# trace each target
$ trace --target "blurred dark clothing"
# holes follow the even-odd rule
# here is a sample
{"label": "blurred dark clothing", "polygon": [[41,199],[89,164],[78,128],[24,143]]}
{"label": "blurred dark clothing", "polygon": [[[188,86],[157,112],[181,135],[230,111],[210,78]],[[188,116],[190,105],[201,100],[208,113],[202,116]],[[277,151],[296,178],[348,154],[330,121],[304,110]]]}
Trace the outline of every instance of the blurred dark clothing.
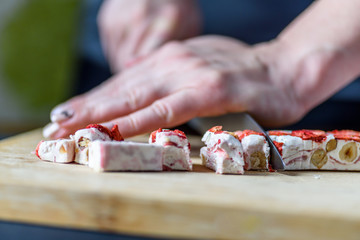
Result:
{"label": "blurred dark clothing", "polygon": [[[215,34],[228,36],[236,38],[249,44],[253,44],[266,41],[273,39],[297,16],[313,2],[312,0],[294,0],[290,1],[280,0],[271,0],[267,1],[261,0],[198,0],[203,13],[204,23],[204,29],[203,34]],[[305,118],[296,124],[283,127],[290,129],[297,129],[301,128],[330,130],[331,129],[349,129],[360,130],[360,87],[360,80],[356,80],[350,84],[327,101],[311,111]],[[108,78],[111,74],[105,59],[102,53],[96,23],[96,15],[102,1],[100,0],[86,0],[84,3],[83,28],[82,26],[83,36],[80,46],[81,53],[79,77],[79,81],[77,89],[77,94],[82,93],[89,90]]]}

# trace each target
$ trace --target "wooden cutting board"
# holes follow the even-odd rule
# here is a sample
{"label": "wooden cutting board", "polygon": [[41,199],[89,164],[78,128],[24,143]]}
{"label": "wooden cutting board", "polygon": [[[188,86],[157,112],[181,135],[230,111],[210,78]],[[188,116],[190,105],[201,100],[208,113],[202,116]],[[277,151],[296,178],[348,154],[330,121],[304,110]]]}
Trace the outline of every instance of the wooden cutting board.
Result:
{"label": "wooden cutting board", "polygon": [[[360,239],[360,173],[352,172],[294,172],[272,173],[251,171],[242,176],[236,175],[217,175],[200,165],[200,158],[193,158],[195,164],[193,172],[122,173],[96,173],[87,167],[73,164],[57,164],[40,161],[31,153],[41,138],[40,130],[36,130],[0,142],[0,220],[64,227],[151,236],[187,238],[248,239]],[[201,144],[198,138],[192,138],[193,154],[197,155]]]}

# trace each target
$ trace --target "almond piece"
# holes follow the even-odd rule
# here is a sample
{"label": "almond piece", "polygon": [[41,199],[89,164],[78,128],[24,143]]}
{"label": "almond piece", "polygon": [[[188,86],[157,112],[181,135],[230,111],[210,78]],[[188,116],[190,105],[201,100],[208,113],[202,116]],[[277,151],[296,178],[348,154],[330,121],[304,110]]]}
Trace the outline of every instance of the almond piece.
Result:
{"label": "almond piece", "polygon": [[67,153],[67,152],[64,146],[61,146],[61,149],[60,147],[59,151],[61,154]]}
{"label": "almond piece", "polygon": [[88,147],[89,142],[90,144],[90,139],[83,137],[81,137],[78,142],[78,147],[79,145],[80,150],[82,150],[87,147]]}

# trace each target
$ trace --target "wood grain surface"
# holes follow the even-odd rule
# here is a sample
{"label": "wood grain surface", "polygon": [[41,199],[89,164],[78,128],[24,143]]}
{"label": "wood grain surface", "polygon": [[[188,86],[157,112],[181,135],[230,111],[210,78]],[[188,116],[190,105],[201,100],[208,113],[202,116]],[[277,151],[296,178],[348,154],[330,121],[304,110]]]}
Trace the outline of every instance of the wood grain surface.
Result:
{"label": "wood grain surface", "polygon": [[[352,172],[284,172],[272,173],[251,171],[242,176],[234,175],[217,175],[200,165],[200,159],[196,157],[201,145],[199,138],[191,138],[193,159],[195,163],[194,172],[165,172],[131,173],[127,172],[97,173],[85,166],[73,164],[58,164],[41,161],[31,153],[42,138],[39,129],[0,142],[0,220],[82,229],[162,237],[217,239],[360,239],[360,173]],[[135,140],[144,141],[145,137],[140,137]]]}

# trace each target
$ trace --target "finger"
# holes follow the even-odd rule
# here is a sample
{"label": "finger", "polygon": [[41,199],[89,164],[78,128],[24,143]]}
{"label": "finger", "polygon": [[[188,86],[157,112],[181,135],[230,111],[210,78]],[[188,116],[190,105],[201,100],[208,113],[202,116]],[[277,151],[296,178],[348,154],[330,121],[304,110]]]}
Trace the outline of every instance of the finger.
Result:
{"label": "finger", "polygon": [[110,120],[119,117],[123,116],[138,110],[145,107],[149,105],[153,102],[162,97],[164,93],[156,89],[150,90],[148,89],[154,88],[150,82],[136,88],[133,88],[123,92],[117,96],[111,96],[109,97],[105,96],[97,100],[92,101],[88,103],[78,105],[73,117],[68,121],[61,124],[61,127],[68,127],[82,124],[80,123],[96,123]]}
{"label": "finger", "polygon": [[134,28],[136,31],[133,30],[126,40],[123,47],[123,53],[119,53],[119,57],[121,60],[123,66],[126,63],[131,62],[135,59],[147,55],[167,41],[173,38],[176,34],[177,25],[179,20],[179,14],[176,8],[170,7],[166,7],[156,16],[145,21],[138,27]]}
{"label": "finger", "polygon": [[77,109],[83,104],[89,104],[92,100],[97,99],[97,96],[101,96],[105,93],[109,92],[110,87],[107,86],[112,84],[108,81],[95,88],[88,92],[78,96],[74,97],[69,100],[54,107],[50,114],[50,118],[53,123],[61,123],[68,120],[72,118],[76,109]]}
{"label": "finger", "polygon": [[115,13],[117,6],[112,6],[117,2],[109,1],[104,1],[98,13],[97,20],[98,29],[102,47],[105,56],[111,63],[114,54],[115,48],[117,44],[116,44],[119,40],[119,38],[123,38],[124,32],[127,26],[123,26],[123,21],[121,17]]}
{"label": "finger", "polygon": [[151,25],[147,34],[143,39],[143,40],[138,50],[138,55],[144,55],[148,54],[159,47],[167,41],[174,39],[176,28],[177,22],[176,16],[173,14],[169,14],[166,12],[168,14],[164,14],[156,19]]}
{"label": "finger", "polygon": [[122,91],[127,91],[126,89],[136,88],[137,85],[140,85],[139,80],[139,75],[143,70],[142,64],[138,64],[136,69],[131,69],[124,71],[121,75],[117,75],[111,78],[88,92],[81,95],[75,97],[55,107],[51,112],[50,117],[52,122],[56,122],[61,123],[68,120],[72,118],[76,110],[80,109],[84,106],[93,104],[104,98],[108,98],[118,96],[123,96]]}
{"label": "finger", "polygon": [[125,91],[118,95],[110,96],[103,96],[102,98],[96,99],[86,102],[82,102],[80,99],[72,103],[71,109],[74,111],[72,118],[60,123],[59,124],[62,129],[66,129],[70,132],[74,132],[78,129],[82,128],[91,123],[97,123],[106,121],[126,115],[150,105],[151,103],[164,96],[167,93],[157,89],[149,90],[154,87],[152,81],[135,88]]}
{"label": "finger", "polygon": [[148,31],[149,31],[150,23],[149,21],[142,21],[141,24],[134,26],[134,28],[130,31],[126,37],[122,42],[118,42],[116,48],[116,55],[114,61],[113,59],[115,71],[122,67],[124,67],[126,62],[130,61],[135,58],[139,57],[138,51],[139,47],[141,44]]}
{"label": "finger", "polygon": [[[118,26],[118,29],[113,29],[116,31],[113,33],[107,33],[107,37],[104,43],[106,48],[106,54],[109,64],[112,73],[116,73],[120,71],[121,71],[121,67],[119,63],[118,62],[118,57],[120,53],[121,55],[124,48],[123,44],[124,45],[128,36],[128,28],[126,27]],[[107,43],[108,46],[106,46]]]}
{"label": "finger", "polygon": [[169,5],[165,5],[154,21],[152,22],[150,30],[148,32],[148,36],[144,40],[139,50],[139,54],[147,54],[164,44],[167,41],[180,39],[179,35],[178,33],[181,25],[182,25],[180,21],[184,21],[183,20],[180,15],[179,8],[176,6],[171,4]]}
{"label": "finger", "polygon": [[126,137],[129,137],[148,132],[161,127],[173,127],[183,123],[197,116],[201,115],[204,107],[204,102],[198,99],[196,89],[186,89],[188,90],[183,90],[156,101],[151,105],[145,108],[135,112],[127,116],[119,118],[103,124],[111,128],[114,124],[118,124],[121,134]]}
{"label": "finger", "polygon": [[106,57],[108,57],[109,49],[108,39],[109,39],[106,19],[107,7],[107,3],[109,3],[109,1],[102,3],[100,10],[99,8],[99,10],[96,21],[97,21],[98,30],[102,48],[104,53]]}

